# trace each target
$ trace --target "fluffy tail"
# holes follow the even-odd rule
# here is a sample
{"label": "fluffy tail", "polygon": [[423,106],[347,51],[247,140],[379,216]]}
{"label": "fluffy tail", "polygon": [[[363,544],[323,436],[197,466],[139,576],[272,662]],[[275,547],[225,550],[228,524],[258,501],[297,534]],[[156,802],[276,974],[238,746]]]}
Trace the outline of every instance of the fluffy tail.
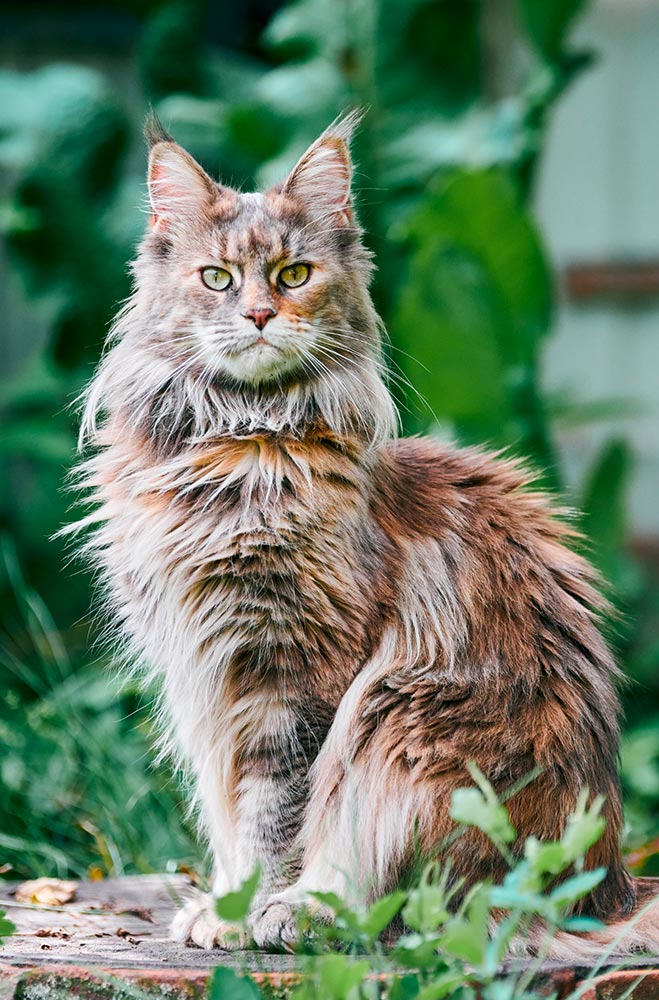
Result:
{"label": "fluffy tail", "polygon": [[642,877],[634,879],[637,896],[637,904],[634,911],[623,920],[618,920],[605,925],[601,930],[583,935],[562,931],[550,936],[546,927],[538,924],[525,939],[515,939],[511,946],[511,953],[518,955],[542,955],[548,959],[571,963],[581,960],[598,960],[606,953],[618,957],[641,953],[659,956],[659,878]]}

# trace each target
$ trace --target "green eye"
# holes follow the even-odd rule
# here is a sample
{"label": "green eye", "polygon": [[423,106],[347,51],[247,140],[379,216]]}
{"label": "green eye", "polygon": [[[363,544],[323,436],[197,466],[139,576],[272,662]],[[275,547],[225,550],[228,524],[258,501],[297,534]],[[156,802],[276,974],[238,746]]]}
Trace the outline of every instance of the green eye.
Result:
{"label": "green eye", "polygon": [[279,275],[279,280],[282,285],[289,288],[296,288],[306,283],[309,278],[311,271],[310,266],[304,263],[296,263],[283,268]]}
{"label": "green eye", "polygon": [[225,290],[232,284],[232,276],[226,269],[215,267],[206,267],[201,270],[201,279],[208,288],[218,291]]}

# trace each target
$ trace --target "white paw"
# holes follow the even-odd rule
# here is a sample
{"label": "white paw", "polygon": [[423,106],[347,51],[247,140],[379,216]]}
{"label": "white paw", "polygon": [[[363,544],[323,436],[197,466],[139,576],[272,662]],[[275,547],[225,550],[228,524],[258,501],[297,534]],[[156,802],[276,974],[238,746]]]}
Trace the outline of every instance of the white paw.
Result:
{"label": "white paw", "polygon": [[205,894],[191,899],[176,914],[170,928],[170,935],[175,941],[205,949],[241,950],[247,947],[251,941],[250,935],[240,928],[221,919],[215,912],[213,896]]}
{"label": "white paw", "polygon": [[273,896],[259,909],[254,912],[249,920],[253,938],[259,948],[292,951],[296,943],[303,938],[314,937],[314,924],[322,923],[328,924],[333,922],[333,912],[311,896],[295,887]]}
{"label": "white paw", "polygon": [[250,922],[253,938],[259,948],[291,951],[299,938],[298,923],[297,916],[301,908],[299,904],[294,904],[275,898],[253,914]]}

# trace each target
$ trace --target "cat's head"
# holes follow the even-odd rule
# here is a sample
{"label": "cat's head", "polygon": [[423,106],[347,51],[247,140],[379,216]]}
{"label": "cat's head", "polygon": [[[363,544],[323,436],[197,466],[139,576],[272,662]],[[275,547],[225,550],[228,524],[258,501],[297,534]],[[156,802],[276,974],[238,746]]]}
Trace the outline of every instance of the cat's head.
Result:
{"label": "cat's head", "polygon": [[161,130],[152,127],[148,182],[152,215],[136,269],[140,294],[149,301],[153,325],[165,350],[172,350],[192,372],[241,385],[282,385],[363,364],[377,341],[377,329],[367,287],[371,267],[355,217],[351,189],[352,167],[347,144],[357,116],[352,115],[333,125],[308,149],[284,181],[264,193],[244,193],[212,180],[194,159]]}
{"label": "cat's head", "polygon": [[369,295],[370,255],[363,245],[352,201],[349,138],[358,116],[352,115],[331,126],[312,144],[283,182],[263,193],[244,193],[212,180],[197,162],[155,123],[151,128],[149,174],[150,224],[134,264],[135,289],[113,325],[106,354],[86,392],[80,441],[97,440],[100,428],[113,416],[164,448],[182,448],[189,441],[250,433],[300,436],[322,428],[373,444],[388,439],[396,430],[396,412],[385,383],[378,320]]}

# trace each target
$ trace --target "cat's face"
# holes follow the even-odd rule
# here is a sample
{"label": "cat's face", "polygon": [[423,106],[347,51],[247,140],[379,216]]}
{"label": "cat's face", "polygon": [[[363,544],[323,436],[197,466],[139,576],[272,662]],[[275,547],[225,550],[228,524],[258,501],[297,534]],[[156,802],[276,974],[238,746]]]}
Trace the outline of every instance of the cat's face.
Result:
{"label": "cat's face", "polygon": [[358,315],[369,301],[365,293],[369,267],[353,217],[350,188],[351,168],[344,127],[328,131],[307,151],[284,183],[263,194],[245,194],[214,183],[188,154],[173,142],[160,141],[151,149],[149,183],[152,210],[151,229],[143,247],[144,277],[156,314],[161,348],[173,352],[185,367],[209,377],[226,376],[237,383],[283,383],[292,376],[314,378],[358,362],[368,347],[356,331],[362,326],[366,342],[370,317]]}

